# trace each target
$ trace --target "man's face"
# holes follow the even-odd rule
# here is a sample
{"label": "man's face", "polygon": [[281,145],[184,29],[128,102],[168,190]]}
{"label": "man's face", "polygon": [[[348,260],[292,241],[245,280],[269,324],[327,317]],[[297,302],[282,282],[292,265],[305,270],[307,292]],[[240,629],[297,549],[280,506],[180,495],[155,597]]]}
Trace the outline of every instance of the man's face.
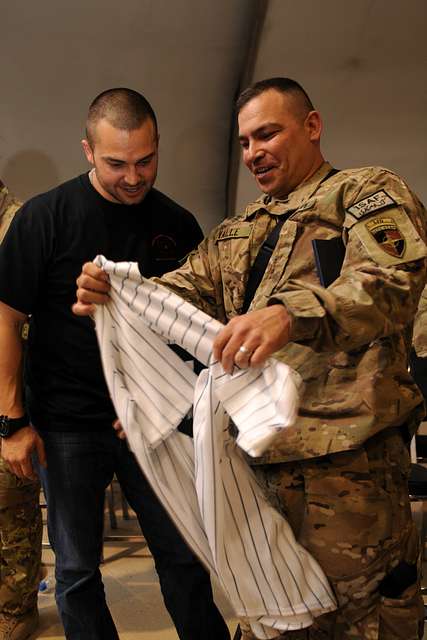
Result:
{"label": "man's face", "polygon": [[96,125],[92,147],[86,139],[81,142],[88,160],[94,167],[93,184],[99,193],[109,201],[129,205],[140,203],[154,184],[157,175],[158,157],[158,140],[152,120],[147,118],[139,129],[128,131],[115,128],[105,119],[101,119]]}
{"label": "man's face", "polygon": [[283,198],[317,170],[323,160],[320,152],[319,143],[321,131],[321,122],[319,114],[312,110],[307,116],[301,115],[296,98],[290,95],[285,95],[274,89],[269,89],[251,100],[242,108],[238,116],[239,138],[242,149],[243,161],[254,176],[259,187],[263,192],[279,198]]}

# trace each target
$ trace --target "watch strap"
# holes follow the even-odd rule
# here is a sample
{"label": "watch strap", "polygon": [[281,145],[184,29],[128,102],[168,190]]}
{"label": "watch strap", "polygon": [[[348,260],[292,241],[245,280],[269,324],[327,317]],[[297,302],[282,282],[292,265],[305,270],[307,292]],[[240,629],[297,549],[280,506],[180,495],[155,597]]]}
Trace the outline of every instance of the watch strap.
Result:
{"label": "watch strap", "polygon": [[11,418],[6,415],[0,415],[0,437],[6,438],[12,435],[22,428],[28,426],[30,422],[28,415],[24,414],[23,416],[16,418]]}

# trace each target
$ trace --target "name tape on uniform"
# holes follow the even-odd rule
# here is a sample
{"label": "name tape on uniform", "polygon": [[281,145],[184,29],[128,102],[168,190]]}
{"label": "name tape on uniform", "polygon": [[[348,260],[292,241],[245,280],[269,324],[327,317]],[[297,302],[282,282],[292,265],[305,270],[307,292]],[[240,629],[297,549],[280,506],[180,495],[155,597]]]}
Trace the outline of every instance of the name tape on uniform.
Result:
{"label": "name tape on uniform", "polygon": [[248,238],[250,235],[251,227],[248,225],[237,225],[232,227],[227,227],[219,230],[216,237],[216,241],[228,239],[239,238]]}

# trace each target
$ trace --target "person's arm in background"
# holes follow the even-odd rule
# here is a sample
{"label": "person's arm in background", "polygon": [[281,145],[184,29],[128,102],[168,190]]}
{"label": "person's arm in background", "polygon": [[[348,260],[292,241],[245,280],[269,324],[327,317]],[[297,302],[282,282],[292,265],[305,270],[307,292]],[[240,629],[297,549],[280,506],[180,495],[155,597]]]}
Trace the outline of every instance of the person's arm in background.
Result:
{"label": "person's arm in background", "polygon": [[427,359],[427,285],[421,295],[417,311],[414,322],[413,340],[413,344],[416,355],[419,358]]}
{"label": "person's arm in background", "polygon": [[[26,315],[0,302],[0,414],[15,418],[23,416],[25,412],[23,403],[22,382],[22,369],[23,351],[21,334],[22,326],[27,319]],[[12,472],[19,477],[35,478],[36,475],[31,461],[32,451],[36,451],[41,464],[45,465],[45,457],[43,443],[40,437],[30,424],[10,436],[1,440],[1,455],[8,464]]]}
{"label": "person's arm in background", "polygon": [[[22,326],[27,319],[30,307],[20,300],[24,291],[28,286],[32,292],[38,280],[38,274],[34,260],[42,263],[40,256],[45,249],[46,243],[43,236],[39,235],[39,228],[42,223],[42,217],[38,211],[35,215],[22,215],[26,205],[19,209],[20,203],[12,198],[5,187],[0,192],[0,197],[6,192],[7,211],[0,219],[1,252],[5,251],[1,265],[2,278],[1,283],[2,294],[0,304],[0,414],[15,418],[25,415],[22,386],[22,372],[23,346],[21,336]],[[45,458],[43,442],[31,425],[19,429],[11,436],[1,439],[1,455],[13,473],[20,477],[35,478],[35,473],[31,459],[32,452],[36,450],[40,463],[45,466]],[[31,254],[27,252],[27,247],[31,247]],[[28,242],[23,242],[24,237],[28,238]]]}
{"label": "person's arm in background", "polygon": [[413,336],[413,345],[410,354],[410,372],[416,383],[420,389],[427,405],[427,287],[425,287],[421,295],[414,323]]}

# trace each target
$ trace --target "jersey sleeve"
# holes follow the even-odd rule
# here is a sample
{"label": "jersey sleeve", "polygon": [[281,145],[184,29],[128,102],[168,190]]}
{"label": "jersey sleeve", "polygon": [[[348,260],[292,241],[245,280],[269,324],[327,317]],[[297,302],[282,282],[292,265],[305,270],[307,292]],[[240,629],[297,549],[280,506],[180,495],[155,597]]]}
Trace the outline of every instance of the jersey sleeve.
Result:
{"label": "jersey sleeve", "polygon": [[307,345],[317,351],[349,351],[360,348],[374,340],[400,332],[412,322],[426,278],[425,258],[427,254],[425,239],[426,212],[421,204],[401,179],[383,169],[379,174],[363,181],[357,190],[350,187],[341,194],[344,217],[343,240],[346,246],[344,260],[339,277],[326,289],[319,285],[296,280],[287,282],[282,291],[274,293],[267,304],[281,303],[285,305],[291,317],[292,325],[291,340]]}

